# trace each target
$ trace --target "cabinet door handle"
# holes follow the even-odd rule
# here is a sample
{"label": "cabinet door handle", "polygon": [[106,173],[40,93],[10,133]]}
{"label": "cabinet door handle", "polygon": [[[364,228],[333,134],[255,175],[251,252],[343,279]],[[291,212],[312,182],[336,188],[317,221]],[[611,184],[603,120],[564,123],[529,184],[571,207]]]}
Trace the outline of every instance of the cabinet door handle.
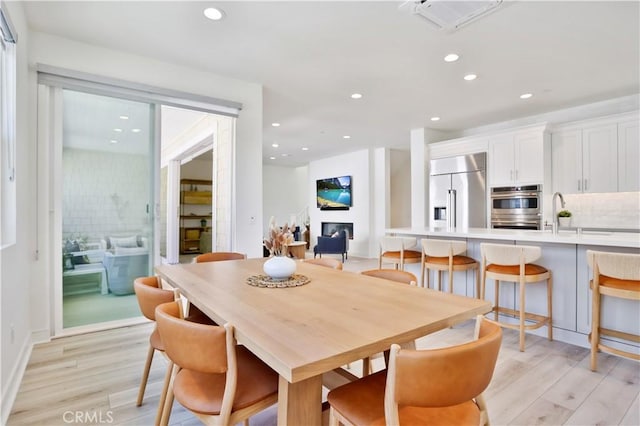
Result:
{"label": "cabinet door handle", "polygon": [[513,170],[510,170],[510,181],[513,181]]}
{"label": "cabinet door handle", "polygon": [[582,179],[578,179],[578,191],[581,191],[581,187],[582,185],[581,186]]}
{"label": "cabinet door handle", "polygon": [[518,178],[518,171],[516,168],[515,173],[515,179],[517,182]]}
{"label": "cabinet door handle", "polygon": [[587,191],[588,189],[588,181],[585,177],[584,182],[584,190]]}

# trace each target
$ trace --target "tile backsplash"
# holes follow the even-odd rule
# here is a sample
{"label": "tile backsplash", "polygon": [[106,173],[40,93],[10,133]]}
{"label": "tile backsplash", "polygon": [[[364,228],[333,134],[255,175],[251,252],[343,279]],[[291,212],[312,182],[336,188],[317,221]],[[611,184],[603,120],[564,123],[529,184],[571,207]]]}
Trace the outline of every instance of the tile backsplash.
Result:
{"label": "tile backsplash", "polygon": [[567,205],[564,207],[572,212],[572,217],[571,226],[575,227],[596,228],[605,228],[632,229],[636,230],[640,229],[640,192],[621,192],[619,193],[568,194],[563,196]]}

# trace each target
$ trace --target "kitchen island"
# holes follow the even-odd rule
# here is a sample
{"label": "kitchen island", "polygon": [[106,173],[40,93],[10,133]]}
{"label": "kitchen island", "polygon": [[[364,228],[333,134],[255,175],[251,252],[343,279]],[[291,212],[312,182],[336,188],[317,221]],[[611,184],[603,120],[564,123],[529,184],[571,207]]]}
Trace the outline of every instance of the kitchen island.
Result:
{"label": "kitchen island", "polygon": [[[579,233],[574,230],[561,230],[555,235],[551,231],[474,228],[462,229],[390,228],[385,231],[388,235],[409,236],[417,237],[419,246],[422,238],[466,240],[468,247],[467,255],[481,261],[480,243],[487,242],[503,244],[533,245],[542,247],[542,258],[535,262],[553,271],[553,322],[555,339],[585,347],[590,346],[587,338],[591,325],[591,293],[589,289],[590,271],[587,264],[586,251],[591,250],[631,253],[640,253],[640,233],[584,230]],[[640,305],[636,301],[604,298],[603,327],[616,329],[631,333],[640,334]],[[542,286],[528,286],[527,291],[527,312],[546,313],[546,295]],[[475,297],[475,273],[454,273],[454,293]],[[502,284],[499,305],[518,310],[517,289],[515,284]],[[632,345],[627,342],[614,343],[622,349],[640,352],[640,345]],[[487,280],[486,299],[493,301],[494,285],[493,280]],[[419,265],[407,265],[406,269],[419,275]],[[535,335],[546,336],[546,328],[530,331]]]}

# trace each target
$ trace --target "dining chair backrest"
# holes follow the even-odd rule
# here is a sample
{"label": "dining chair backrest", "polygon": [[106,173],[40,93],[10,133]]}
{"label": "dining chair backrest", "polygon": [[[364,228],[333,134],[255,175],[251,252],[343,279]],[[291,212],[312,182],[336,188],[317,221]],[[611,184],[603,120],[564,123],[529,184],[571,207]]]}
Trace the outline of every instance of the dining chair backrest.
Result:
{"label": "dining chair backrest", "polygon": [[177,295],[175,291],[161,288],[161,282],[159,277],[155,276],[149,276],[147,277],[141,277],[134,280],[134,289],[139,306],[142,313],[148,320],[155,320],[155,309],[158,305],[176,300]]}
{"label": "dining chair backrest", "polygon": [[528,264],[533,262],[540,258],[542,254],[540,247],[532,246],[485,243],[481,243],[480,247],[484,265],[485,264],[511,265]]}
{"label": "dining chair backrest", "polygon": [[590,268],[602,275],[623,280],[640,281],[640,255],[628,253],[617,253],[587,250],[587,261]]}
{"label": "dining chair backrest", "polygon": [[307,263],[335,269],[342,270],[343,266],[342,262],[336,259],[330,258],[319,258],[315,259],[307,259],[303,262]]}
{"label": "dining chair backrest", "polygon": [[374,269],[370,270],[361,271],[361,274],[374,277],[381,278],[389,280],[412,285],[416,285],[417,281],[417,277],[413,274],[409,272],[401,270],[393,269]]}
{"label": "dining chair backrest", "polygon": [[206,253],[196,256],[195,263],[212,262],[216,261],[233,260],[238,260],[247,259],[246,254],[234,252],[209,252],[211,253]]}
{"label": "dining chair backrest", "polygon": [[477,340],[455,346],[430,350],[419,350],[401,349],[399,345],[392,344],[385,395],[385,416],[388,424],[398,424],[398,406],[433,407],[450,407],[469,401],[481,395],[490,383],[497,359],[501,343],[502,333],[500,326],[478,316],[477,321],[484,322],[477,329],[479,333]]}
{"label": "dining chair backrest", "polygon": [[381,252],[403,251],[415,246],[417,241],[416,238],[410,237],[384,236],[380,240],[380,248]]}
{"label": "dining chair backrest", "polygon": [[464,241],[449,240],[429,239],[422,239],[421,243],[424,254],[431,257],[443,257],[456,256],[465,253],[467,249],[467,243]]}
{"label": "dining chair backrest", "polygon": [[165,347],[165,351],[169,358],[181,368],[208,373],[225,373],[227,369],[227,331],[225,327],[200,324],[187,321],[180,317],[180,304],[176,302],[172,302],[159,305],[156,309],[156,320],[159,332]]}

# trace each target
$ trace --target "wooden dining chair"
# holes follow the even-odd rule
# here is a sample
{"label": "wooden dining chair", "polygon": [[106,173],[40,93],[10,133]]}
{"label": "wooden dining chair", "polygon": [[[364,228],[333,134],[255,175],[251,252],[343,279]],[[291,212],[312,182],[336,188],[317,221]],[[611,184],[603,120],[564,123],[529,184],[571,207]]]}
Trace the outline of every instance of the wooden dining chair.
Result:
{"label": "wooden dining chair", "polygon": [[168,425],[174,398],[206,424],[232,425],[245,420],[277,402],[279,375],[249,351],[245,346],[236,344],[233,327],[229,324],[222,326],[212,326],[189,322],[180,318],[180,306],[175,301],[159,305],[156,309],[156,319],[160,335],[164,343],[167,356],[175,365],[164,405],[161,425]]}
{"label": "wooden dining chair", "polygon": [[475,282],[476,286],[475,293],[476,297],[480,297],[480,263],[474,259],[465,255],[467,248],[467,241],[431,239],[430,238],[421,240],[422,250],[420,280],[421,286],[425,287],[425,275],[426,277],[426,288],[430,287],[429,282],[429,270],[437,271],[437,276],[438,290],[442,290],[442,272],[446,270],[448,279],[448,289],[449,293],[453,293],[453,273],[456,271],[462,271],[475,270]]}
{"label": "wooden dining chair", "polygon": [[593,272],[593,277],[589,282],[592,293],[592,321],[589,339],[591,346],[591,354],[590,367],[592,371],[597,371],[597,351],[601,351],[636,360],[640,360],[640,355],[636,352],[622,350],[620,345],[616,348],[602,340],[600,336],[608,336],[636,344],[640,343],[640,336],[620,330],[614,330],[602,327],[601,320],[603,305],[603,297],[624,299],[636,301],[640,301],[640,255],[628,253],[618,253],[587,250],[586,254],[589,267]]}
{"label": "wooden dining chair", "polygon": [[[142,314],[148,319],[155,322],[155,308],[161,304],[180,299],[179,291],[175,290],[163,289],[161,284],[161,279],[156,276],[139,277],[134,282],[134,291]],[[159,335],[156,323],[149,339],[149,347],[142,378],[138,394],[136,405],[141,406],[143,401],[150,370],[155,350],[164,354],[164,345]],[[211,319],[194,306],[190,314],[185,320],[203,324],[215,324]],[[160,418],[162,411],[162,405],[168,386],[171,369],[169,365],[166,374],[158,409],[156,423],[160,422]]]}
{"label": "wooden dining chair", "polygon": [[[504,321],[499,322],[502,327],[519,330],[519,348],[523,353],[525,349],[525,330],[532,330],[547,325],[548,340],[553,340],[552,304],[552,275],[551,271],[540,265],[533,263],[542,256],[541,248],[536,246],[484,243],[480,244],[482,259],[482,278],[480,294],[480,298],[484,299],[487,278],[493,279],[495,283],[494,290],[494,320],[498,322],[500,312],[518,319],[518,324]],[[546,282],[547,310],[547,316],[526,312],[526,287]],[[518,284],[518,310],[500,306],[500,285],[504,282],[512,282]],[[526,321],[531,321],[527,325]]]}
{"label": "wooden dining chair", "polygon": [[335,269],[339,270],[343,270],[343,263],[339,260],[331,258],[318,258],[316,259],[308,259],[304,260],[305,263],[312,264]]}
{"label": "wooden dining chair", "polygon": [[502,331],[500,326],[478,315],[473,341],[452,347],[426,350],[401,349],[399,345],[392,345],[388,369],[365,377],[330,391],[327,398],[330,405],[329,425],[409,425],[426,424],[457,425],[461,424],[489,425],[489,418],[483,393],[491,381],[502,339]]}
{"label": "wooden dining chair", "polygon": [[229,260],[241,260],[247,258],[246,254],[234,252],[210,252],[199,255],[194,258],[194,262],[197,263],[209,262]]}
{"label": "wooden dining chair", "polygon": [[[360,271],[361,274],[373,277],[384,279],[414,286],[417,286],[417,279],[415,275],[406,271],[395,269],[373,269],[371,270]],[[362,376],[370,374],[372,367],[372,360],[377,357],[379,357],[379,353],[374,356],[371,356],[362,360]],[[408,348],[415,349],[415,344],[413,341],[403,345],[403,348]],[[388,350],[384,352],[385,359],[385,365],[387,365],[388,357]]]}
{"label": "wooden dining chair", "polygon": [[[161,288],[161,282],[159,278],[155,276],[150,276],[146,277],[141,277],[134,280],[134,289],[139,306],[142,313],[147,319],[155,321],[155,309],[158,305],[176,300],[179,298],[177,290],[169,290]],[[138,394],[136,405],[141,406],[142,404],[155,350],[164,354],[164,346],[157,329],[156,323],[149,339],[149,347]],[[167,371],[156,418],[156,423],[159,422],[162,411],[162,406],[168,385],[168,379],[171,370],[170,366]]]}
{"label": "wooden dining chair", "polygon": [[407,237],[383,236],[380,241],[380,248],[378,262],[378,269],[382,269],[383,263],[392,263],[395,269],[404,270],[404,265],[408,263],[420,263],[421,257],[421,252],[411,249],[417,245],[417,238]]}
{"label": "wooden dining chair", "polygon": [[365,275],[389,280],[393,281],[407,284],[415,286],[417,283],[417,279],[415,275],[409,272],[401,270],[395,269],[373,269],[369,270],[361,271],[361,274]]}

